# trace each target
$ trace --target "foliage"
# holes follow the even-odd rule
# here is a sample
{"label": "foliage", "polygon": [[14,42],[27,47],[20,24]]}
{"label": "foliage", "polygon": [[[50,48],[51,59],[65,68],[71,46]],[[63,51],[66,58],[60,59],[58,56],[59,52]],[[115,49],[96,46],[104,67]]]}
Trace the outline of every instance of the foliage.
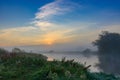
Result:
{"label": "foliage", "polygon": [[2,55],[0,55],[0,80],[120,80],[120,79],[119,79],[112,75],[108,75],[103,73],[92,73],[88,71],[89,66],[85,67],[85,66],[76,62],[73,61],[75,60],[67,60],[64,58],[60,61],[55,60],[51,61],[47,61],[47,58],[44,56],[39,54],[23,52],[17,53],[19,52],[15,53],[11,52],[12,53],[2,53]]}
{"label": "foliage", "polygon": [[112,52],[116,53],[120,52],[120,34],[116,33],[112,33],[105,31],[103,31],[102,34],[100,34],[98,39],[94,42],[92,43],[98,47],[99,52],[104,53],[108,53],[109,55],[109,51],[111,53]]}
{"label": "foliage", "polygon": [[98,56],[100,64],[99,62],[98,66],[99,68],[108,73],[120,74],[120,59],[119,61],[120,53],[120,34],[118,33],[112,33],[105,31],[103,33],[99,35],[99,37],[95,42],[94,40],[93,44],[98,47],[98,54],[99,52]]}
{"label": "foliage", "polygon": [[6,49],[0,48],[0,55],[7,53],[9,52],[5,50]]}

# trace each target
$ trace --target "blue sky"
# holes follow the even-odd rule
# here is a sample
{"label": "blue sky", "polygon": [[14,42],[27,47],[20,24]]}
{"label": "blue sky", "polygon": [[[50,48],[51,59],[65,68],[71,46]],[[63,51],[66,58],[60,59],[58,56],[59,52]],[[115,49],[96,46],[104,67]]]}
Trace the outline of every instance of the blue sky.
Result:
{"label": "blue sky", "polygon": [[0,28],[7,27],[14,27],[27,25],[27,23],[29,23],[35,15],[33,15],[37,12],[38,8],[54,0],[0,0]]}
{"label": "blue sky", "polygon": [[119,0],[0,0],[0,42],[1,46],[18,46],[39,45],[62,45],[67,47],[72,46],[70,47],[78,48],[78,46],[83,46],[87,47],[91,46],[91,42],[95,40],[100,32],[104,30],[106,30],[112,32],[119,32],[120,30],[120,2]]}

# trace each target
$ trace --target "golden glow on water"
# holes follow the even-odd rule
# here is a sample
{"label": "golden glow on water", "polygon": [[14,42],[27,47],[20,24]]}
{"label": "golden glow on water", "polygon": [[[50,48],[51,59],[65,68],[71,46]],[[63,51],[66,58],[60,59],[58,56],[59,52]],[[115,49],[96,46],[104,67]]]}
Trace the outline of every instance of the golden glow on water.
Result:
{"label": "golden glow on water", "polygon": [[53,58],[49,57],[48,57],[47,61],[53,61]]}

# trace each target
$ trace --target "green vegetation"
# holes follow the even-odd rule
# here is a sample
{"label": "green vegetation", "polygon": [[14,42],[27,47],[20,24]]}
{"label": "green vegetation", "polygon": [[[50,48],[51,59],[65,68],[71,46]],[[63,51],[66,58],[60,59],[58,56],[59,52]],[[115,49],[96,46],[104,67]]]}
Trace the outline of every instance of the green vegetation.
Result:
{"label": "green vegetation", "polygon": [[60,61],[55,60],[53,61],[47,61],[47,57],[44,56],[40,54],[30,53],[28,53],[17,48],[16,48],[11,51],[13,52],[9,52],[3,49],[0,49],[0,80],[120,80],[120,77],[119,79],[113,75],[111,75],[103,73],[93,73],[89,72],[88,68],[91,66],[84,67],[84,65],[78,63],[73,60],[65,60],[65,58],[64,58]]}

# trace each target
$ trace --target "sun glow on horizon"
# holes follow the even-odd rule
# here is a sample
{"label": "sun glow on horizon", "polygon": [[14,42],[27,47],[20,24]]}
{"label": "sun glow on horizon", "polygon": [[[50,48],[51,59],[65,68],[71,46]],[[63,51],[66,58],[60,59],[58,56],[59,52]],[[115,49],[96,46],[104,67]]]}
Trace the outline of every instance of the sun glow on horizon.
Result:
{"label": "sun glow on horizon", "polygon": [[[120,33],[120,25],[119,21],[120,21],[119,15],[120,11],[119,10],[119,6],[115,0],[115,4],[111,3],[115,6],[111,6],[110,2],[106,1],[101,1],[100,4],[102,4],[102,5],[98,5],[92,6],[94,1],[83,2],[74,0],[55,0],[51,1],[47,0],[48,2],[45,1],[45,4],[43,6],[44,1],[38,0],[42,3],[39,3],[38,3],[35,9],[35,5],[31,5],[30,6],[31,8],[28,7],[29,3],[28,5],[18,3],[18,1],[15,3],[6,2],[6,0],[0,0],[0,3],[3,2],[0,6],[0,8],[2,8],[4,4],[4,8],[0,10],[2,11],[2,15],[0,14],[0,40],[0,46],[19,46],[38,45],[56,45],[66,44],[85,45],[91,45],[91,42],[95,40],[100,32],[103,31],[117,32]],[[17,9],[16,4],[19,4],[20,8],[22,9]],[[12,11],[8,11],[9,7],[10,7]],[[20,0],[19,1],[23,3],[23,2],[24,1]],[[103,5],[103,2],[104,4],[108,3],[107,5]],[[104,10],[100,7],[103,6]],[[10,5],[16,5],[11,7]],[[6,13],[10,12],[10,14],[6,14]],[[98,2],[95,1],[95,3],[99,3]],[[31,3],[31,1],[27,1]],[[29,11],[25,10],[30,10],[30,13]],[[43,4],[41,5],[39,5],[39,4]],[[24,21],[25,18],[25,23]]]}
{"label": "sun glow on horizon", "polygon": [[54,43],[51,42],[47,42],[48,45],[52,45]]}
{"label": "sun glow on horizon", "polygon": [[54,44],[54,40],[52,39],[48,39],[50,38],[44,40],[44,42],[45,44],[50,45]]}

